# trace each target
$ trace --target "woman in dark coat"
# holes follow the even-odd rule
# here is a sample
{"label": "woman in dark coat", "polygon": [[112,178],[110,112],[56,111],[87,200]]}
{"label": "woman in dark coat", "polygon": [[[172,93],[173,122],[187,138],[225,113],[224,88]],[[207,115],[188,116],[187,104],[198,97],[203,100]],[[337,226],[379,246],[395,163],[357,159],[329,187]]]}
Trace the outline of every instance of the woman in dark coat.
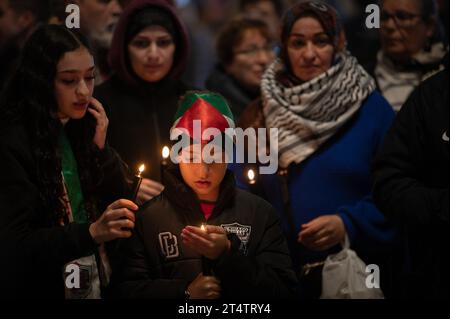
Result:
{"label": "woman in dark coat", "polygon": [[162,148],[170,142],[168,134],[172,118],[176,110],[178,98],[183,95],[187,88],[178,78],[185,69],[189,46],[185,28],[172,7],[165,0],[138,0],[129,5],[123,14],[115,32],[110,53],[110,61],[114,74],[111,79],[100,85],[96,91],[96,96],[104,102],[110,120],[109,141],[133,171],[142,163],[147,165],[137,201],[141,203],[160,193],[163,188],[161,181],[159,168]]}
{"label": "woman in dark coat", "polygon": [[0,99],[0,156],[2,163],[0,167],[0,249],[2,255],[0,265],[0,296],[12,298],[100,298],[100,288],[108,284],[109,264],[104,244],[118,238],[129,237],[134,226],[134,212],[138,207],[130,201],[118,199],[127,195],[128,187],[124,177],[125,166],[115,152],[105,144],[108,120],[100,102],[92,97],[94,85],[95,67],[92,54],[86,42],[82,36],[61,26],[52,25],[42,27],[33,34],[25,46],[17,70]]}

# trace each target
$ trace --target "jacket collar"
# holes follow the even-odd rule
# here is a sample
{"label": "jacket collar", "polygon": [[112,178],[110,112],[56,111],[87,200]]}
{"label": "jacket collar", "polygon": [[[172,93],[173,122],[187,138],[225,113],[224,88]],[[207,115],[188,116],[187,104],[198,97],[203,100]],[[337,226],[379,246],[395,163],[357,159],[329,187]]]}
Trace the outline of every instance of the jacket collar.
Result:
{"label": "jacket collar", "polygon": [[[169,201],[177,207],[177,210],[181,212],[187,220],[189,224],[198,225],[206,221],[200,207],[200,202],[193,190],[184,182],[178,167],[165,170],[164,173],[164,184],[165,188],[163,194]],[[227,208],[231,207],[232,205],[235,194],[235,180],[234,175],[231,171],[227,170],[226,174],[221,184],[218,200],[216,202],[214,209],[210,218],[211,219],[220,214]]]}

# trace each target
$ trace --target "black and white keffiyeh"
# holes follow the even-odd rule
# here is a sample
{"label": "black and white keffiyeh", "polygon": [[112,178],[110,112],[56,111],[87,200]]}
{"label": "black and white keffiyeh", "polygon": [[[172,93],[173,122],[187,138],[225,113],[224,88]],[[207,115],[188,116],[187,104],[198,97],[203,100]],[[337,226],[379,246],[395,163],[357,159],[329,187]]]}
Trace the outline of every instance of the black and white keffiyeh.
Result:
{"label": "black and white keffiyeh", "polygon": [[279,82],[276,76],[285,69],[280,59],[271,64],[264,74],[261,86],[263,102],[263,109],[267,128],[278,128],[279,138],[279,166],[285,168],[292,163],[300,163],[317,150],[320,146],[337,132],[359,109],[363,102],[375,89],[375,81],[358,63],[356,59],[347,52],[342,52],[337,55],[337,63],[324,73],[310,81],[297,86],[286,86]]}

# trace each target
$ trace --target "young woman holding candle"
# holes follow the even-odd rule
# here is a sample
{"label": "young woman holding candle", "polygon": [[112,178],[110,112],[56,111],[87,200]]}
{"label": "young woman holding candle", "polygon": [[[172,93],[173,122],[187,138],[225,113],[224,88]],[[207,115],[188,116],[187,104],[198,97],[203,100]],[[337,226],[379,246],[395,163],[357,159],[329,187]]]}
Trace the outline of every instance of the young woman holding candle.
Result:
{"label": "young woman holding candle", "polygon": [[[274,209],[265,201],[249,193],[236,189],[233,174],[228,170],[223,149],[225,128],[234,127],[232,114],[225,100],[219,95],[207,92],[189,92],[182,98],[171,133],[171,138],[186,137],[178,156],[179,164],[166,171],[164,192],[145,204],[137,215],[135,233],[133,237],[122,242],[120,254],[123,258],[122,264],[112,276],[112,289],[117,297],[134,298],[198,298],[202,299],[229,298],[286,298],[292,295],[296,280],[285,240]],[[201,120],[202,134],[209,128],[217,128],[217,135],[206,139],[193,136],[192,126],[194,120]],[[216,146],[212,152],[206,152],[204,148]],[[213,144],[221,141],[221,145]],[[172,151],[177,152],[175,146]]]}
{"label": "young woman holding candle", "polygon": [[168,133],[172,117],[176,110],[179,97],[184,94],[187,88],[179,79],[185,68],[189,47],[186,29],[170,4],[164,0],[137,0],[130,4],[123,13],[115,31],[109,59],[114,73],[112,77],[97,88],[94,95],[104,103],[110,122],[108,137],[111,146],[115,148],[134,173],[140,164],[145,164],[146,168],[138,195],[138,200],[140,204],[159,194],[162,190],[160,171],[163,147],[170,144]]}
{"label": "young woman holding candle", "polygon": [[[128,229],[134,227],[134,210],[138,209],[134,203],[120,198],[127,195],[129,188],[124,176],[125,168],[119,157],[105,142],[108,120],[100,102],[92,97],[94,85],[95,65],[88,45],[82,36],[61,26],[52,25],[39,28],[30,38],[25,46],[16,72],[0,98],[0,155],[2,162],[0,169],[0,250],[2,254],[0,269],[1,294],[11,298],[23,297],[54,298],[100,298],[100,284],[107,285],[108,262],[103,244],[118,238],[130,237],[131,233]],[[63,274],[68,275],[66,264],[75,264],[79,271],[80,288],[72,289],[64,285]]]}

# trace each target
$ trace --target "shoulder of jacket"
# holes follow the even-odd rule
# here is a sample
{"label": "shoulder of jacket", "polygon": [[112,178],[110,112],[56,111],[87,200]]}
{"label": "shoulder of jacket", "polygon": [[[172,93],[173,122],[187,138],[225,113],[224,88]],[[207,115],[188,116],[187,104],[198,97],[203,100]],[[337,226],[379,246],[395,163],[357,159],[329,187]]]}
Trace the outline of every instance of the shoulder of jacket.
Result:
{"label": "shoulder of jacket", "polygon": [[167,214],[168,207],[171,207],[171,205],[167,198],[162,194],[159,195],[154,197],[148,201],[143,204],[136,213],[136,217],[138,220],[144,218],[153,217],[157,218],[160,214]]}
{"label": "shoulder of jacket", "polygon": [[237,188],[236,191],[235,197],[236,205],[244,206],[248,207],[252,209],[258,210],[258,213],[268,212],[272,210],[273,208],[271,204],[262,198],[249,192],[248,191]]}

